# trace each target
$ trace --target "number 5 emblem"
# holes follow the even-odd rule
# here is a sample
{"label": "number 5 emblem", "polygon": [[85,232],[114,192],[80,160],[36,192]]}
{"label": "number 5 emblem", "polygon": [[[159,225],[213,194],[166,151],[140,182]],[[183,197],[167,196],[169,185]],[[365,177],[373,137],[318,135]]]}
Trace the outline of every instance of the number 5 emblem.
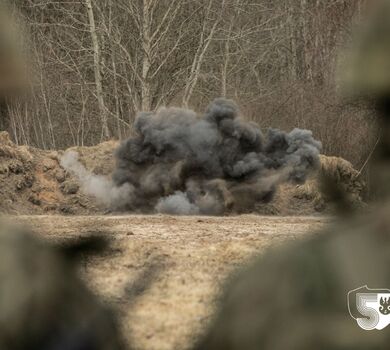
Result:
{"label": "number 5 emblem", "polygon": [[348,292],[347,300],[348,306],[348,310],[352,318],[356,320],[358,326],[365,330],[371,330],[375,329],[380,330],[384,328],[390,324],[390,290],[386,289],[370,289],[366,286],[362,286]]}

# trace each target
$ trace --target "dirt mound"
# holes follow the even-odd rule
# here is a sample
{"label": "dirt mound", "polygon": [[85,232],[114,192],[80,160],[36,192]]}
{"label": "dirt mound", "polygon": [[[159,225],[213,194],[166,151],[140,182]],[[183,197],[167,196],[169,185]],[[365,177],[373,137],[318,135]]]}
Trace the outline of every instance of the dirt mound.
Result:
{"label": "dirt mound", "polygon": [[52,151],[45,151],[26,146],[16,146],[10,139],[8,133],[0,132],[0,211],[4,213],[19,214],[69,213],[85,214],[100,210],[94,205],[93,201],[80,193],[78,184],[60,167],[59,162],[60,152]]}
{"label": "dirt mound", "polygon": [[79,155],[79,159],[87,169],[91,171],[96,174],[104,175],[109,176],[114,168],[115,164],[115,160],[113,156],[113,152],[119,145],[119,141],[107,141],[95,146],[87,147],[73,147],[68,150],[76,151]]}
{"label": "dirt mound", "polygon": [[[94,199],[83,195],[75,178],[61,168],[59,160],[64,151],[45,151],[26,146],[18,146],[13,143],[6,132],[0,132],[0,212],[15,214],[41,214],[50,213],[77,214],[81,215],[86,214],[103,213],[105,208],[98,206]],[[259,204],[256,209],[256,213],[270,215],[311,215],[317,213],[330,211],[330,207],[327,200],[319,191],[318,174],[314,174],[304,185],[297,186],[288,184],[282,185],[271,203],[267,204]],[[365,185],[358,179],[358,173],[349,162],[341,158],[321,156],[321,167],[320,172],[324,172],[334,178],[350,195],[351,200],[358,204],[362,203],[361,194]],[[113,169],[115,164],[113,153],[118,145],[118,141],[110,141],[91,147],[74,147],[70,149],[79,153],[81,162],[85,165],[87,169],[97,174],[109,176]]]}
{"label": "dirt mound", "polygon": [[359,177],[358,171],[353,167],[351,163],[342,158],[320,155],[321,166],[317,173],[313,174],[303,185],[297,185],[285,184],[281,185],[277,194],[272,202],[266,205],[259,205],[257,209],[257,213],[276,215],[312,215],[318,213],[329,213],[333,211],[333,207],[329,202],[327,196],[322,193],[320,183],[320,175],[323,174],[333,179],[348,195],[348,199],[352,207],[360,207],[364,205],[362,194],[365,188],[365,184]]}
{"label": "dirt mound", "polygon": [[[321,166],[319,172],[332,179],[339,185],[348,196],[347,199],[352,207],[360,207],[364,205],[362,197],[365,188],[365,184],[359,177],[359,172],[353,168],[352,164],[344,159],[336,157],[321,156]],[[317,175],[313,177],[303,185],[296,187],[292,197],[301,201],[305,200],[312,204],[314,209],[319,212],[327,212],[332,210],[332,208],[329,204],[329,198],[320,191],[319,176]]]}

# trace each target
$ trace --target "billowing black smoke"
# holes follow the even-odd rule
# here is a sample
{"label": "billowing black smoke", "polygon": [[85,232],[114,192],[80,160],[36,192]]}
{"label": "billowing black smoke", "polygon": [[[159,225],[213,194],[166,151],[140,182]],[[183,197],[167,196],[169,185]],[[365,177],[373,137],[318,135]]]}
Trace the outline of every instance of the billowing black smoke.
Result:
{"label": "billowing black smoke", "polygon": [[203,214],[216,215],[231,212],[243,212],[253,210],[256,204],[271,201],[279,183],[288,181],[298,183],[304,182],[309,172],[318,165],[321,143],[313,139],[311,131],[296,129],[288,133],[271,128],[265,138],[257,124],[239,119],[237,106],[232,100],[217,99],[211,103],[204,115],[200,117],[190,110],[175,108],[163,108],[154,113],[140,113],[135,122],[136,135],[125,141],[117,151],[117,167],[113,175],[114,184],[118,187],[127,186],[128,200],[113,204],[126,210],[150,213],[156,212],[175,214]]}

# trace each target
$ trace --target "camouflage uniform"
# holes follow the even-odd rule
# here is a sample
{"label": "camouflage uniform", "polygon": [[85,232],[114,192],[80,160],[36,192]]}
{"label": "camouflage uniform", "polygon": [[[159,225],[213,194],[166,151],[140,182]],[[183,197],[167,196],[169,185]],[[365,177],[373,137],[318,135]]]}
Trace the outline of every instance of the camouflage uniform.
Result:
{"label": "camouflage uniform", "polygon": [[3,225],[0,229],[0,349],[5,350],[109,350],[124,349],[124,345],[115,320],[111,312],[102,305],[78,277],[73,263],[55,247],[50,246],[32,235],[11,228],[7,228]]}
{"label": "camouflage uniform", "polygon": [[[0,350],[120,350],[125,348],[120,332],[113,314],[99,302],[78,277],[75,270],[76,266],[70,255],[66,255],[56,247],[50,246],[32,235],[6,226],[0,222]],[[26,85],[26,74],[16,31],[3,2],[0,6],[0,129],[7,126],[7,100]]]}
{"label": "camouflage uniform", "polygon": [[370,20],[363,23],[360,29],[355,33],[355,37],[351,46],[341,57],[340,72],[338,72],[339,81],[343,92],[353,97],[360,96],[377,98],[380,95],[389,93],[390,89],[390,20],[390,0],[377,0],[373,7]]}
{"label": "camouflage uniform", "polygon": [[[202,340],[194,348],[198,350],[221,350],[344,349],[363,350],[388,349],[390,341],[389,329],[369,331],[361,329],[354,319],[358,313],[356,308],[348,309],[347,292],[366,285],[370,288],[390,288],[390,274],[387,270],[390,266],[390,107],[390,1],[383,1],[363,31],[349,61],[350,65],[345,78],[345,88],[355,95],[370,97],[376,107],[383,134],[375,155],[374,169],[377,176],[376,186],[382,195],[376,204],[372,206],[371,213],[343,217],[322,232],[313,234],[302,241],[291,242],[269,250],[246,270],[239,273],[228,285],[220,303],[220,310],[210,329]],[[352,294],[351,301],[357,296]],[[368,319],[361,315],[363,321]]]}
{"label": "camouflage uniform", "polygon": [[301,241],[287,244],[271,249],[248,269],[240,274],[226,287],[226,293],[221,301],[221,310],[206,337],[195,348],[199,350],[271,350],[294,349],[298,350],[311,349],[350,349],[356,350],[385,349],[390,339],[390,333],[385,331],[372,333],[359,328],[348,312],[347,297],[348,292],[358,287],[366,285],[372,288],[390,288],[390,274],[386,271],[390,265],[390,225],[389,206],[369,218],[349,219],[325,231]]}
{"label": "camouflage uniform", "polygon": [[13,98],[26,88],[27,84],[27,71],[25,62],[23,58],[20,35],[10,17],[11,17],[9,12],[3,1],[0,4],[0,130],[6,130],[9,124],[8,115],[8,109],[7,104],[8,100]]}

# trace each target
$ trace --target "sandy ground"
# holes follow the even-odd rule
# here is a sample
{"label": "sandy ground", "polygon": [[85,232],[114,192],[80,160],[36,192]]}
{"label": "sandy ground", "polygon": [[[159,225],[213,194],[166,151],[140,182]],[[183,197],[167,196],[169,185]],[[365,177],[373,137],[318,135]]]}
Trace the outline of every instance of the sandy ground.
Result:
{"label": "sandy ground", "polygon": [[[217,298],[228,275],[271,244],[277,244],[287,239],[298,239],[322,227],[329,219],[318,217],[265,217],[248,215],[235,217],[186,217],[152,216],[24,216],[13,217],[13,221],[28,224],[37,232],[51,240],[59,240],[86,235],[96,232],[107,234],[113,239],[112,248],[109,254],[86,261],[82,272],[94,291],[119,310],[124,330],[135,349],[154,350],[177,349],[188,349],[193,341],[198,336],[211,320]],[[154,272],[150,287],[144,290],[144,285],[135,282],[143,275],[149,276],[150,272]],[[142,293],[136,299],[133,293]],[[157,266],[157,270],[150,267]]]}

